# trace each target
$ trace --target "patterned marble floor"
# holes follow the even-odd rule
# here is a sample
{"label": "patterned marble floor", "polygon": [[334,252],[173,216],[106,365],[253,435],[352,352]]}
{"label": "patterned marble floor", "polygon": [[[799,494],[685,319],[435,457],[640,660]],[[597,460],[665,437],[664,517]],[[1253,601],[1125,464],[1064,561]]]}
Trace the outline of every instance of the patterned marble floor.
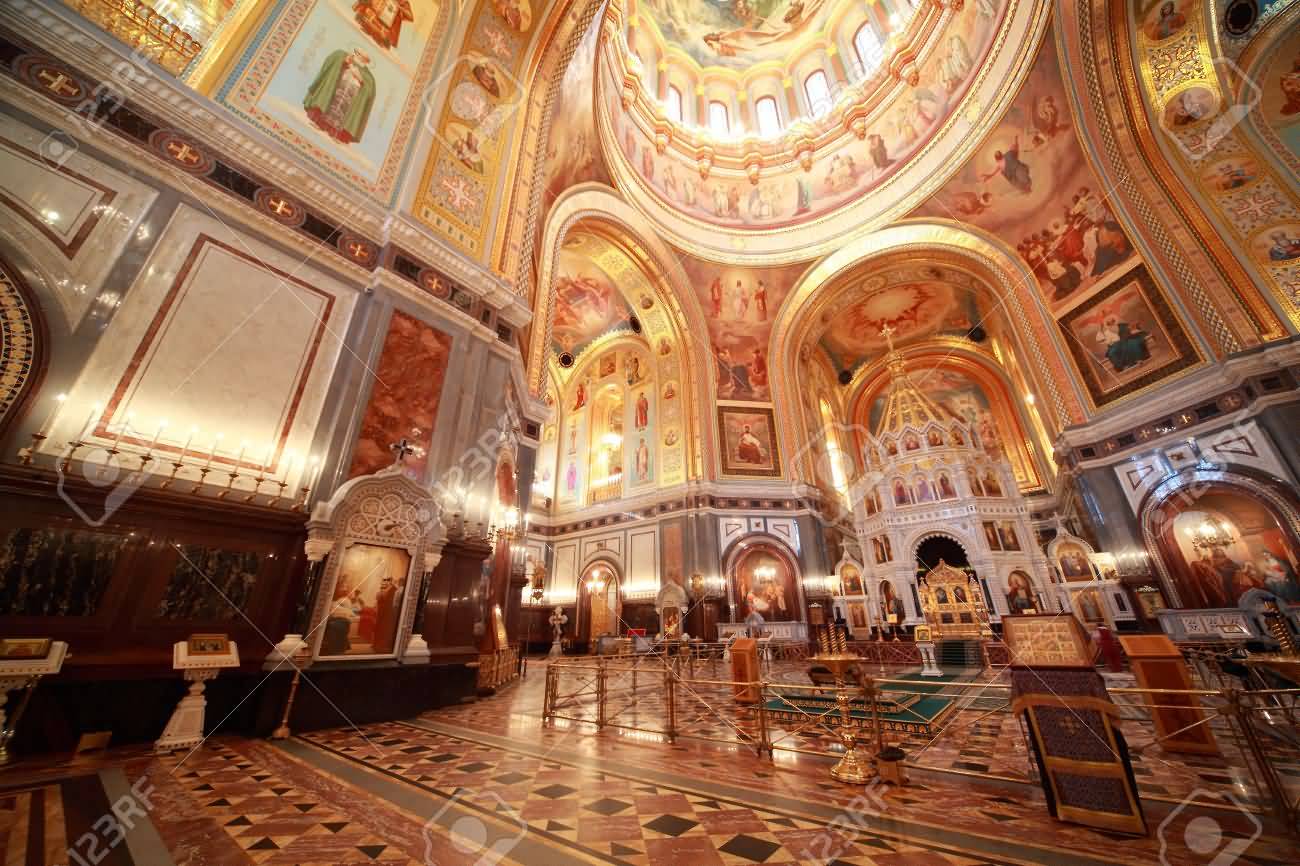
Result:
{"label": "patterned marble floor", "polygon": [[[900,745],[914,765],[928,769],[989,775],[1029,784],[1037,778],[1020,723],[1010,712],[1005,677],[972,671],[940,693],[954,696],[954,706],[937,734],[885,734],[886,744]],[[1115,695],[1126,714],[1120,726],[1129,745],[1134,773],[1143,797],[1178,803],[1198,790],[1256,805],[1265,801],[1236,739],[1224,719],[1211,722],[1222,756],[1195,756],[1166,751],[1160,746],[1139,695]],[[729,687],[710,685],[714,667],[704,663],[695,670],[696,681],[684,680],[675,696],[679,732],[684,735],[750,742],[759,740],[758,711],[731,700]],[[607,722],[656,731],[667,730],[666,693],[648,662],[635,679],[627,672],[608,676]],[[835,754],[843,753],[834,727],[811,716],[798,725],[769,721],[769,738],[778,748]],[[592,676],[578,670],[561,678],[561,695],[581,694],[560,704],[559,715],[595,723],[597,713],[594,689],[583,689],[579,682]],[[1300,798],[1300,752],[1278,749],[1272,755],[1274,767],[1295,796]],[[765,676],[772,682],[809,685],[806,663],[774,663]],[[907,687],[897,683],[915,669],[884,669],[882,678],[904,693]],[[1136,686],[1130,675],[1106,675],[1111,688]]]}
{"label": "patterned marble floor", "polygon": [[[1147,802],[1150,838],[1135,838],[1053,821],[1034,787],[915,769],[907,787],[841,785],[829,779],[826,757],[783,751],[761,759],[748,747],[685,739],[670,744],[657,735],[564,722],[545,730],[540,723],[544,669],[535,663],[527,678],[494,697],[407,721],[315,731],[278,744],[216,735],[193,753],[159,757],[140,749],[115,750],[96,763],[34,772],[28,766],[0,775],[0,850],[4,866],[174,863],[186,866],[420,864],[532,864],[604,863],[655,866],[717,864],[936,866],[986,863],[1125,864],[1165,863],[1169,866],[1211,862],[1203,843],[1216,842],[1233,856],[1221,863],[1295,864],[1297,845],[1258,816],[1234,810],[1190,808]],[[977,722],[962,749],[968,757],[1005,736],[1001,728]]]}

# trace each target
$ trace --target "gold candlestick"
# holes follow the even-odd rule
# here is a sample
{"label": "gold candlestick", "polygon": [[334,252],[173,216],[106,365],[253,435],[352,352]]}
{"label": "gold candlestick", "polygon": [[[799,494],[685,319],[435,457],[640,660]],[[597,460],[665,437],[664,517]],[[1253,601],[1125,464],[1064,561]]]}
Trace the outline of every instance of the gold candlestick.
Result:
{"label": "gold candlestick", "polygon": [[106,451],[107,458],[100,466],[96,474],[97,479],[101,480],[105,478],[107,473],[107,467],[121,452],[114,446]]}
{"label": "gold candlestick", "polygon": [[277,506],[281,499],[283,499],[285,490],[288,485],[288,481],[277,481],[273,482],[278,485],[278,490],[276,494],[268,504],[273,507]]}
{"label": "gold candlestick", "polygon": [[201,489],[205,483],[206,476],[211,470],[206,466],[204,466],[199,469],[199,478],[190,490],[189,494],[197,494]]}
{"label": "gold candlestick", "polygon": [[224,499],[232,492],[234,483],[237,478],[241,476],[236,468],[228,473],[228,482],[225,488],[219,492],[217,499]]}
{"label": "gold candlestick", "polygon": [[67,443],[70,449],[65,456],[61,466],[60,471],[66,474],[70,469],[74,454],[88,443],[80,440],[72,440]]}
{"label": "gold candlestick", "polygon": [[184,463],[178,460],[172,462],[173,468],[168,478],[163,481],[160,485],[160,489],[167,489],[175,482],[178,472],[183,468]]}
{"label": "gold candlestick", "polygon": [[255,483],[251,492],[241,500],[245,503],[251,503],[259,494],[261,483],[265,480],[265,476],[259,473],[255,478]]}
{"label": "gold candlestick", "polygon": [[32,440],[32,444],[26,448],[20,449],[19,454],[21,460],[21,464],[25,466],[32,464],[35,453],[39,447],[40,443],[48,437],[43,433],[39,431],[31,435]]}

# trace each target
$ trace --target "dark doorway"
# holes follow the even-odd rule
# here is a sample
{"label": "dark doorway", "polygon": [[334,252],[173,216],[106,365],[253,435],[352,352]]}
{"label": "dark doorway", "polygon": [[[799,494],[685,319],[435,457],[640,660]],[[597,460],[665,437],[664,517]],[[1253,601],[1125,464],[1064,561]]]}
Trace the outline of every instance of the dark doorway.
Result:
{"label": "dark doorway", "polygon": [[960,544],[948,537],[942,536],[935,536],[925,540],[919,545],[916,555],[916,566],[918,575],[924,575],[937,566],[942,559],[949,566],[959,569],[969,569],[969,563],[966,553]]}

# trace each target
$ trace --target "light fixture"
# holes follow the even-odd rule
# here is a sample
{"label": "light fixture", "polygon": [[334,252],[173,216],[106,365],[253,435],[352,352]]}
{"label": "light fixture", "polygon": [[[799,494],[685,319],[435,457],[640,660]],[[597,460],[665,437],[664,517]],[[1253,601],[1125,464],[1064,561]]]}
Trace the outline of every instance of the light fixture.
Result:
{"label": "light fixture", "polygon": [[586,586],[589,592],[595,594],[600,594],[605,590],[606,582],[603,569],[598,568],[593,570],[586,582]]}
{"label": "light fixture", "polygon": [[1235,542],[1231,525],[1225,520],[1208,517],[1191,533],[1193,547],[1208,551],[1217,548],[1227,547]]}

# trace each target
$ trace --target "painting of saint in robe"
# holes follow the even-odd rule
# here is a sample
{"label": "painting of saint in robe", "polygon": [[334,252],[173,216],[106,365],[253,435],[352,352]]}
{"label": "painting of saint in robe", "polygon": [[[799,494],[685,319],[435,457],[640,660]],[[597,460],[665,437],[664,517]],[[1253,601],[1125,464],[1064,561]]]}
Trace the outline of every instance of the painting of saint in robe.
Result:
{"label": "painting of saint in robe", "polygon": [[646,481],[649,477],[649,465],[650,459],[649,450],[644,437],[642,437],[636,450],[635,455],[635,462],[637,477],[637,481]]}
{"label": "painting of saint in robe", "polygon": [[304,109],[313,124],[339,142],[346,144],[359,141],[363,136],[376,95],[376,80],[369,68],[370,58],[359,48],[350,52],[337,50],[329,54],[304,98]]}
{"label": "painting of saint in robe", "polygon": [[737,443],[737,458],[739,462],[760,464],[764,462],[764,457],[762,444],[758,437],[753,434],[749,425],[744,425],[743,429]]}
{"label": "painting of saint in robe", "polygon": [[414,20],[409,0],[357,0],[353,7],[358,27],[382,47],[392,49],[398,44],[403,22],[413,22]]}

